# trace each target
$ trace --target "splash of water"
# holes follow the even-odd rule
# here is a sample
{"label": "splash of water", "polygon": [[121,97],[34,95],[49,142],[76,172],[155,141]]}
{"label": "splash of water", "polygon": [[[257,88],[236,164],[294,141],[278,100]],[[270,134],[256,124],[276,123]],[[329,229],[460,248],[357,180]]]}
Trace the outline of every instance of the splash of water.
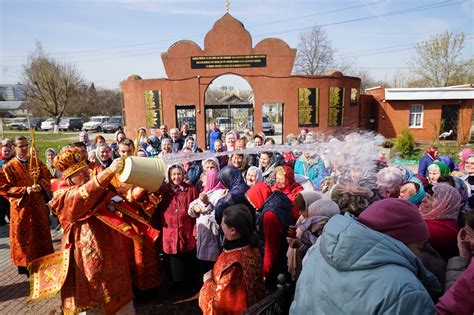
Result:
{"label": "splash of water", "polygon": [[288,144],[280,145],[263,146],[224,152],[213,152],[168,154],[161,157],[167,165],[180,164],[207,159],[212,157],[216,157],[234,154],[258,154],[262,152],[298,152],[321,157],[327,166],[332,165],[336,167],[341,171],[350,171],[356,169],[361,171],[374,169],[376,160],[380,151],[380,146],[384,140],[382,135],[371,132],[351,132],[351,133],[317,139],[309,143],[305,143],[297,145]]}

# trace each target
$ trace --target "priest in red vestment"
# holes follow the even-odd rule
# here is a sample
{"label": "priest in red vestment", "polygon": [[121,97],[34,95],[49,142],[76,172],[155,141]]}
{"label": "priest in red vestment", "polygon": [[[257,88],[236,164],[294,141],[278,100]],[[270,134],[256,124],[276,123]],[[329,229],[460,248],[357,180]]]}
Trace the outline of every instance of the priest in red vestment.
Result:
{"label": "priest in red vestment", "polygon": [[54,251],[50,232],[49,211],[46,206],[46,198],[50,194],[51,190],[50,180],[51,176],[46,166],[38,159],[39,175],[37,181],[38,186],[34,187],[34,181],[31,175],[32,173],[30,162],[28,140],[23,136],[17,136],[14,141],[15,157],[8,162],[2,169],[0,173],[0,193],[9,200],[11,206],[10,211],[10,250],[12,263],[17,266],[20,274],[27,274],[26,268],[31,261]]}
{"label": "priest in red vestment", "polygon": [[110,182],[118,171],[123,167],[123,159],[117,159],[106,169],[90,178],[88,167],[77,148],[70,148],[56,156],[54,160],[54,165],[63,175],[64,180],[54,193],[54,197],[50,203],[52,209],[58,216],[60,223],[64,230],[64,235],[62,241],[62,250],[70,248],[71,254],[67,276],[61,289],[62,307],[65,314],[87,311],[109,314],[120,312],[134,315],[132,286],[128,263],[121,235],[140,241],[141,238],[130,225],[115,214],[111,200],[115,194],[108,189]]}
{"label": "priest in red vestment", "polygon": [[[164,272],[162,264],[159,258],[158,248],[155,244],[160,233],[147,224],[149,222],[160,200],[155,194],[145,191],[145,189],[129,184],[120,182],[118,174],[115,177],[111,182],[117,192],[126,202],[130,206],[123,210],[129,210],[124,213],[128,219],[129,215],[140,220],[143,224],[132,224],[132,226],[143,238],[143,242],[137,242],[125,237],[123,238],[128,255],[130,266],[133,285],[140,290],[148,290],[158,286],[162,281],[164,277]],[[120,156],[123,159],[134,154],[134,145],[131,140],[125,139],[118,144]]]}

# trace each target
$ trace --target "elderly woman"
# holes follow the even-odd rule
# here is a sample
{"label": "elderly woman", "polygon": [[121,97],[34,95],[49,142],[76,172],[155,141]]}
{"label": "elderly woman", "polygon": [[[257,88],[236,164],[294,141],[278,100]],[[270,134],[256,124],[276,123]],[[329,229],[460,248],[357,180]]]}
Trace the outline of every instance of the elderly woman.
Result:
{"label": "elderly woman", "polygon": [[293,280],[297,280],[302,268],[302,262],[309,248],[316,243],[316,241],[322,232],[322,229],[329,219],[340,212],[339,206],[332,200],[324,198],[320,198],[309,205],[305,219],[296,224],[296,234],[294,238],[289,235],[287,239],[289,246],[287,254],[288,260],[288,270],[292,276]]}
{"label": "elderly woman", "polygon": [[430,184],[435,184],[440,176],[443,175],[448,175],[450,172],[448,166],[442,162],[438,161],[434,162],[428,166],[427,171],[428,171],[428,175],[427,177]]}
{"label": "elderly woman", "polygon": [[287,272],[287,261],[285,257],[288,247],[286,239],[288,228],[295,222],[291,215],[292,204],[288,197],[280,191],[272,191],[270,187],[265,183],[258,183],[246,192],[246,197],[256,214],[256,224],[259,238],[263,248],[263,265],[262,272],[265,279],[265,284],[267,289],[272,290],[276,288],[278,274]]}
{"label": "elderly woman", "polygon": [[304,189],[300,184],[295,182],[295,176],[293,171],[290,167],[286,166],[280,166],[275,169],[275,174],[276,180],[275,185],[272,186],[272,191],[278,190],[282,192],[289,198],[293,205],[292,211],[292,215],[295,221],[299,218],[299,213],[297,209],[294,205],[295,195]]}
{"label": "elderly woman", "polygon": [[199,261],[201,274],[211,270],[219,254],[218,234],[219,226],[215,220],[214,207],[217,204],[218,200],[224,196],[225,192],[224,188],[218,179],[218,171],[214,169],[211,169],[201,176],[202,186],[203,192],[199,194],[199,198],[191,202],[189,206],[188,213],[191,217],[196,218],[197,257]]}
{"label": "elderly woman", "polygon": [[98,145],[97,146],[95,151],[96,153],[96,159],[95,163],[96,164],[91,167],[95,173],[93,174],[96,174],[100,172],[110,166],[113,160],[112,157],[112,152],[110,148],[106,144],[102,143]]}
{"label": "elderly woman", "polygon": [[400,194],[398,198],[401,199],[406,200],[418,206],[422,201],[425,196],[425,191],[423,186],[416,182],[406,182],[401,186],[400,190]]}
{"label": "elderly woman", "polygon": [[203,167],[203,171],[204,173],[211,169],[217,170],[218,171],[220,170],[220,166],[218,158],[212,157],[204,160],[203,161],[202,163]]}
{"label": "elderly woman", "polygon": [[273,186],[275,183],[275,175],[274,171],[277,166],[278,166],[274,159],[273,160],[274,154],[271,152],[264,151],[266,152],[261,152],[259,156],[259,167],[262,171],[264,180],[268,185]]}
{"label": "elderly woman", "polygon": [[473,152],[471,148],[466,148],[459,152],[459,154],[460,162],[457,167],[459,171],[464,172],[465,163],[470,156],[473,155]]}
{"label": "elderly woman", "polygon": [[250,187],[254,186],[256,183],[264,181],[263,180],[263,175],[262,170],[255,166],[250,166],[247,170],[246,174],[245,175],[245,180],[246,184]]}
{"label": "elderly woman", "polygon": [[169,138],[165,138],[161,140],[161,151],[158,155],[158,156],[162,156],[166,154],[170,154],[173,153],[172,144],[172,140]]}
{"label": "elderly woman", "polygon": [[203,150],[197,146],[196,142],[195,141],[194,137],[190,136],[189,136],[185,138],[183,150],[184,148],[188,148],[192,153],[200,152],[203,152]]}
{"label": "elderly woman", "polygon": [[457,222],[458,215],[461,204],[461,196],[457,189],[446,183],[438,183],[433,186],[433,195],[427,194],[420,205],[420,211],[428,226],[430,233],[428,241],[435,250],[446,260],[457,255],[457,236],[459,229]]}
{"label": "elderly woman", "polygon": [[189,292],[188,290],[196,289],[198,282],[196,268],[196,241],[193,235],[193,231],[195,226],[195,219],[188,215],[189,206],[192,201],[198,198],[198,193],[195,187],[184,182],[184,171],[181,165],[174,164],[169,167],[168,172],[168,176],[169,182],[165,184],[160,188],[159,193],[163,198],[153,215],[152,220],[154,227],[162,231],[162,246],[165,259],[165,263],[169,271],[170,277],[173,284],[171,291],[175,293]]}
{"label": "elderly woman", "polygon": [[237,139],[236,134],[232,131],[230,131],[226,134],[225,139],[225,143],[226,151],[234,151],[235,149],[235,143]]}
{"label": "elderly woman", "polygon": [[53,160],[56,155],[57,155],[56,151],[52,148],[48,148],[45,152],[46,161],[46,165],[53,178],[59,178],[61,177],[61,173],[54,167]]}
{"label": "elderly woman", "polygon": [[396,167],[387,167],[380,170],[377,174],[377,181],[376,181],[379,193],[382,198],[398,198],[400,194],[400,188],[403,182],[404,175],[400,169]]}
{"label": "elderly woman", "polygon": [[295,297],[290,310],[290,314],[422,314],[434,314],[435,310],[428,289],[440,292],[441,288],[437,279],[420,262],[418,258],[421,246],[428,238],[429,234],[428,228],[414,205],[404,200],[390,198],[376,202],[362,212],[358,221],[348,214],[333,216],[324,227],[324,231],[319,239],[319,248],[307,253],[302,271],[296,286]]}
{"label": "elderly woman", "polygon": [[336,202],[340,208],[343,213],[348,212],[357,217],[362,212],[373,202],[378,198],[370,189],[363,187],[356,183],[350,182],[340,182],[333,187],[330,194],[332,200]]}

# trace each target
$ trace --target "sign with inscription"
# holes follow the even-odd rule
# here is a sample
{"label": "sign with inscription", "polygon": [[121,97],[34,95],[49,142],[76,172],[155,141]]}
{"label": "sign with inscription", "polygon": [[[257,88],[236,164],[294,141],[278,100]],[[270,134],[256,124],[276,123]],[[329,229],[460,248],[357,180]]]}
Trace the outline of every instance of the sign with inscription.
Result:
{"label": "sign with inscription", "polygon": [[163,123],[163,112],[162,95],[161,90],[147,90],[144,92],[145,100],[145,110],[146,124],[146,128],[159,128]]}
{"label": "sign with inscription", "polygon": [[319,88],[298,88],[298,123],[299,127],[317,127],[319,124]]}
{"label": "sign with inscription", "polygon": [[262,67],[266,67],[266,55],[232,55],[228,56],[201,56],[191,57],[191,69],[204,69],[227,68],[247,68]]}

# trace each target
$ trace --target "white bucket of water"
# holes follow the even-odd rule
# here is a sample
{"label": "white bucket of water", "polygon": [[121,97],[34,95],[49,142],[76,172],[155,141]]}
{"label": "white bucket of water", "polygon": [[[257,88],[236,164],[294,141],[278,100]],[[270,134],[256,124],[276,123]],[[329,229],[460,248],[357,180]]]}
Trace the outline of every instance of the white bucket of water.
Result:
{"label": "white bucket of water", "polygon": [[163,181],[164,180],[167,167],[163,160],[159,158],[140,157],[130,156],[125,159],[124,167],[119,176],[119,180],[124,183],[131,184],[145,189],[150,192],[156,192],[160,188]]}

